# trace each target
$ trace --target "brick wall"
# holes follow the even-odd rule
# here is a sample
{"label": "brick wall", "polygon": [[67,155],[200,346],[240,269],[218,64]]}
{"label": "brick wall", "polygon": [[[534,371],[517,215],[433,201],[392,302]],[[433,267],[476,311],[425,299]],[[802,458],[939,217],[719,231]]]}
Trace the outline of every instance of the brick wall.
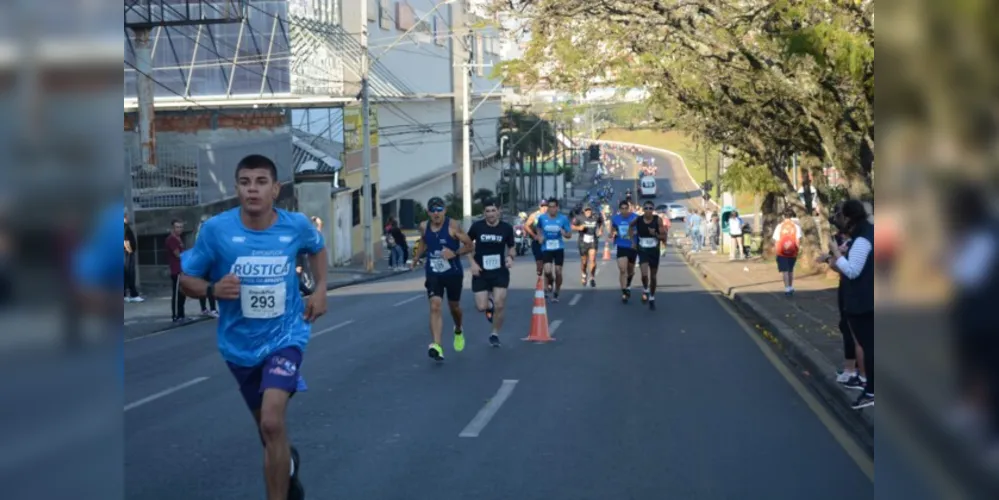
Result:
{"label": "brick wall", "polygon": [[[224,111],[163,111],[155,113],[154,130],[159,132],[195,133],[202,131],[222,129],[257,130],[274,129],[289,125],[290,114],[284,114],[279,110],[253,110],[249,111],[228,110]],[[138,131],[138,113],[125,113],[124,118],[124,132]]]}

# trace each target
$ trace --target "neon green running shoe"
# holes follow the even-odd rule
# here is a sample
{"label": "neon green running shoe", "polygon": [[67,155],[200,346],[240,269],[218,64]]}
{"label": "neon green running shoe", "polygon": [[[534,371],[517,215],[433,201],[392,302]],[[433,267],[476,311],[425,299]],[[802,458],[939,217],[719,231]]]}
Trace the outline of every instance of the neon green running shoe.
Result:
{"label": "neon green running shoe", "polygon": [[431,343],[429,347],[428,352],[429,357],[437,361],[444,361],[443,350],[440,345],[435,343]]}
{"label": "neon green running shoe", "polygon": [[453,346],[455,351],[460,352],[464,350],[465,344],[465,339],[462,330],[455,328],[454,331],[454,342]]}

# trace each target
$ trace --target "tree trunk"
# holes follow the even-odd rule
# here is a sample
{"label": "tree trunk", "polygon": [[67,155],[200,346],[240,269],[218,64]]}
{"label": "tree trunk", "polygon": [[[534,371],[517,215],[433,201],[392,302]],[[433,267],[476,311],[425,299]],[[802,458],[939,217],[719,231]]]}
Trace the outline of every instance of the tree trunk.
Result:
{"label": "tree trunk", "polygon": [[762,240],[761,249],[763,257],[768,259],[774,256],[774,246],[771,242],[768,236],[772,234],[780,220],[780,211],[781,207],[779,205],[780,195],[776,193],[767,193],[764,197],[761,206],[761,232]]}

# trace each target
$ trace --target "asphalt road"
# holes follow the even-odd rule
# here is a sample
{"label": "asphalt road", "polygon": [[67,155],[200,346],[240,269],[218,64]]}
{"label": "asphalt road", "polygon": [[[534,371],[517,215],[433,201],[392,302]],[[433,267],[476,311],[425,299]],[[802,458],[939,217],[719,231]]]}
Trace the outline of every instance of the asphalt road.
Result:
{"label": "asphalt road", "polygon": [[[294,398],[289,414],[290,433],[303,458],[301,476],[311,499],[503,499],[605,500],[610,499],[810,499],[874,498],[874,482],[862,469],[865,459],[848,454],[843,431],[821,415],[806,392],[795,386],[744,328],[698,280],[677,255],[670,253],[661,264],[657,311],[620,301],[612,262],[601,262],[596,289],[580,287],[578,253],[570,242],[562,301],[547,307],[556,342],[540,345],[520,341],[529,331],[535,279],[533,264],[521,258],[514,269],[502,350],[487,347],[488,322],[474,311],[469,290],[463,298],[468,347],[458,355],[446,341],[446,361],[441,365],[427,359],[427,306],[420,273],[330,292],[329,314],[316,324],[302,370],[311,390]],[[214,322],[196,324],[126,343],[126,498],[138,500],[218,500],[263,498],[261,449],[251,419],[215,346]],[[461,437],[480,413],[492,416],[474,437]]]}

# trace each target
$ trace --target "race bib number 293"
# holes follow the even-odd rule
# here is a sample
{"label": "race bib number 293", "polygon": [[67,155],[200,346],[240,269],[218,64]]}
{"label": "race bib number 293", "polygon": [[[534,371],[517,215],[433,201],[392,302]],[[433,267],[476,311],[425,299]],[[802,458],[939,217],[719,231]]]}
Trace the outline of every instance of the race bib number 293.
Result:
{"label": "race bib number 293", "polygon": [[244,285],[240,287],[242,317],[250,319],[270,319],[284,315],[287,290],[285,283],[273,285],[253,286]]}

